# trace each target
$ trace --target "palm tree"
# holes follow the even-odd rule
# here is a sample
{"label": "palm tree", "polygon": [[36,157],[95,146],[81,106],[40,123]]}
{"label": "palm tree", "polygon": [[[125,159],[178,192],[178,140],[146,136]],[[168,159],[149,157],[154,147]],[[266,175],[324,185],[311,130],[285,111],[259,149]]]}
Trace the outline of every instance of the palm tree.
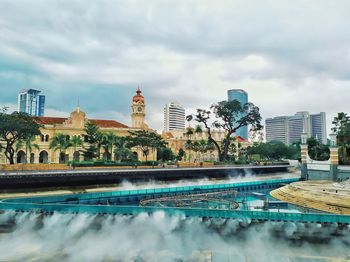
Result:
{"label": "palm tree", "polygon": [[185,146],[185,149],[189,151],[188,157],[188,161],[191,162],[191,156],[192,156],[191,152],[193,144],[191,140],[189,140],[191,139],[187,140],[184,146]]}
{"label": "palm tree", "polygon": [[201,134],[202,137],[203,130],[201,125],[197,125],[195,128],[194,132],[198,138],[198,134]]}
{"label": "palm tree", "polygon": [[19,140],[19,141],[16,145],[16,151],[17,151],[22,148],[25,147],[25,163],[28,163],[28,152],[32,154],[33,148],[38,149],[39,149],[39,145],[35,143],[34,143],[36,139],[35,136],[32,136],[25,139]]}
{"label": "palm tree", "polygon": [[74,148],[74,152],[78,151],[77,150],[77,147],[82,147],[83,145],[83,141],[79,135],[75,135],[70,139],[70,143],[73,148]]}
{"label": "palm tree", "polygon": [[204,155],[208,150],[208,145],[207,141],[206,141],[203,139],[202,138],[199,142],[199,150],[201,154],[202,158],[202,161],[204,161]]}
{"label": "palm tree", "polygon": [[102,144],[106,152],[108,152],[112,157],[113,148],[116,143],[117,137],[114,133],[110,132],[106,132],[108,133],[103,134],[103,142]]}
{"label": "palm tree", "polygon": [[54,151],[59,150],[59,163],[60,161],[60,164],[62,159],[65,163],[65,156],[63,160],[61,157],[62,157],[62,153],[65,153],[66,149],[70,147],[71,147],[72,144],[70,142],[67,138],[67,135],[62,133],[56,133],[52,138],[49,147],[50,149],[54,149]]}

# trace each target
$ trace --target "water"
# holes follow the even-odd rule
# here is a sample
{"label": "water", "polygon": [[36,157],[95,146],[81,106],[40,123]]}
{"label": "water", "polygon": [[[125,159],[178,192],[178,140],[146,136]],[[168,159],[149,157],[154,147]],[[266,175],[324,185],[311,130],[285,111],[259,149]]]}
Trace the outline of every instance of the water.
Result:
{"label": "water", "polygon": [[[341,228],[336,225],[329,225],[271,222],[254,224],[247,220],[236,220],[187,218],[180,216],[169,217],[160,211],[152,215],[143,214],[136,216],[128,216],[112,215],[100,216],[88,214],[64,214],[56,213],[49,215],[26,213],[5,212],[0,214],[0,261],[211,261],[240,261],[325,261],[330,257],[345,259],[350,256],[350,228],[346,226]],[[119,189],[130,189],[150,187],[164,187],[164,184],[154,184],[148,185],[124,183]],[[206,184],[214,181],[204,181],[195,182],[183,181],[176,184]],[[256,180],[250,176],[239,179],[239,181]],[[280,177],[272,176],[272,178],[289,177],[291,174],[281,174]],[[234,182],[238,179],[230,179],[226,182]]]}

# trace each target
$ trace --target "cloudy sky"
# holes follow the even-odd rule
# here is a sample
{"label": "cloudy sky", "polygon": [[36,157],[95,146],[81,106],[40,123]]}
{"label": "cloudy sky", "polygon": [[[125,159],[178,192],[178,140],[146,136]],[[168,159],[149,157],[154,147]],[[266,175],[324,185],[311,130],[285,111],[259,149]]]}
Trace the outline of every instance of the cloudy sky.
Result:
{"label": "cloudy sky", "polygon": [[273,0],[242,1],[206,0],[110,1],[66,0],[54,1],[0,0],[0,105],[7,105],[12,109],[16,109],[18,91],[24,88],[35,88],[43,91],[47,99],[46,116],[66,116],[76,107],[79,99],[81,108],[91,117],[118,120],[130,125],[130,103],[137,86],[141,87],[147,103],[147,121],[152,128],[161,129],[163,120],[162,111],[164,104],[174,100],[184,105],[189,111],[199,107],[208,107],[211,103],[227,99],[227,89],[238,88],[245,89],[249,94],[249,100],[259,106],[264,117],[293,114],[297,111],[327,112],[328,123],[338,111],[350,112],[350,0],[289,1]]}

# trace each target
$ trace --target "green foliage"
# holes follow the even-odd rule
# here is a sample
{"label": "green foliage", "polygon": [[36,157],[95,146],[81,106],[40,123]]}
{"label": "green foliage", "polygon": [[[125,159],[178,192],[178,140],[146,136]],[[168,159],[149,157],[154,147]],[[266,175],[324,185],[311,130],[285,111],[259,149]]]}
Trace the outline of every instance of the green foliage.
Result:
{"label": "green foliage", "polygon": [[177,162],[178,161],[182,161],[183,157],[184,159],[186,154],[185,151],[181,148],[180,148],[176,157]]}
{"label": "green foliage", "polygon": [[50,149],[59,150],[59,162],[62,163],[66,162],[66,157],[65,152],[71,145],[70,140],[68,139],[66,134],[62,133],[56,133],[52,138],[50,142],[49,147]]}
{"label": "green foliage", "polygon": [[[230,137],[240,128],[246,126],[250,126],[252,131],[256,131],[262,129],[261,120],[261,116],[258,107],[251,103],[247,103],[243,105],[237,100],[231,101],[222,101],[212,105],[209,110],[201,109],[197,109],[197,113],[193,115],[188,115],[187,118],[188,121],[194,120],[199,123],[203,124],[208,134],[208,138],[209,142],[213,143],[217,150],[219,154],[219,160],[223,161],[227,158],[231,141]],[[222,129],[226,131],[226,136],[223,142],[223,147],[221,147],[219,142],[215,141],[212,136],[212,128]],[[216,120],[210,125],[212,113],[214,115]]]}
{"label": "green foliage", "polygon": [[97,125],[91,122],[86,122],[84,130],[86,134],[85,137],[85,142],[89,145],[83,150],[82,154],[83,152],[84,159],[91,160],[92,160],[99,157],[99,149],[97,145],[98,144],[100,145],[101,138],[101,134]]}
{"label": "green foliage", "polygon": [[259,158],[265,160],[272,160],[291,159],[295,159],[299,158],[300,153],[300,147],[299,149],[294,145],[292,145],[288,146],[281,142],[277,141],[270,141],[272,142],[264,143],[254,143],[254,145],[247,148],[246,153],[249,159],[256,158],[254,159]]}
{"label": "green foliage", "polygon": [[26,158],[25,159],[26,163],[28,163],[28,153],[31,153],[33,150],[33,148],[39,149],[39,145],[35,143],[35,136],[31,137],[27,137],[26,139],[22,139],[17,142],[16,147],[16,151],[18,151],[22,148],[25,148],[25,154]]}
{"label": "green foliage", "polygon": [[166,147],[162,147],[157,150],[157,160],[159,160],[163,162],[172,161],[175,159],[175,156],[171,149]]}
{"label": "green foliage", "polygon": [[107,161],[100,160],[96,161],[83,161],[79,162],[71,161],[68,163],[74,167],[92,167],[111,166],[123,166],[128,167],[147,166],[157,166],[159,163],[156,161],[145,161],[141,162],[139,161],[121,162]]}
{"label": "green foliage", "polygon": [[145,157],[146,157],[146,162],[148,156],[151,149],[158,149],[158,150],[165,147],[166,143],[158,134],[144,130],[139,130],[135,131],[129,131],[130,135],[130,136],[127,137],[128,141],[128,147],[136,147],[140,149]]}
{"label": "green foliage", "polygon": [[138,160],[136,155],[131,151],[128,145],[129,144],[128,137],[116,137],[115,146],[114,152],[116,160],[122,162],[134,162]]}
{"label": "green foliage", "polygon": [[14,157],[15,149],[14,147],[17,142],[21,140],[26,140],[30,138],[41,134],[40,130],[39,130],[41,126],[35,121],[35,118],[25,113],[19,112],[14,112],[11,114],[6,114],[6,108],[0,109],[0,148],[3,149],[6,157],[9,160],[10,164],[14,164]]}
{"label": "green foliage", "polygon": [[326,145],[321,144],[317,139],[311,137],[307,140],[308,148],[308,153],[311,159],[320,161],[324,161],[329,159],[330,155],[330,150],[328,146]]}
{"label": "green foliage", "polygon": [[74,148],[74,152],[77,151],[77,147],[82,147],[83,145],[83,141],[80,136],[75,135],[71,137],[70,142],[71,146]]}
{"label": "green foliage", "polygon": [[337,143],[339,147],[339,150],[340,162],[347,162],[349,161],[350,151],[350,118],[347,113],[341,112],[335,117],[332,123],[334,125],[332,129],[333,132],[337,134]]}

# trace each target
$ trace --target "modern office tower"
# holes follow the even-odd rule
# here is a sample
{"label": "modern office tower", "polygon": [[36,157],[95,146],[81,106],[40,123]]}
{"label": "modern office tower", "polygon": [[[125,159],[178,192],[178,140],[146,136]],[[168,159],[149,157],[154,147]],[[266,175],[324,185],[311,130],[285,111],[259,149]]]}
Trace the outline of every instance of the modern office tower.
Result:
{"label": "modern office tower", "polygon": [[179,103],[175,102],[171,102],[170,104],[165,105],[164,110],[164,129],[165,131],[169,131],[179,129],[184,129],[185,127],[185,110]]}
{"label": "modern office tower", "polygon": [[301,139],[301,135],[302,133],[306,133],[310,138],[311,136],[311,123],[310,116],[309,112],[298,112],[293,116],[289,117],[288,122],[288,135],[289,139],[288,144],[291,144],[300,140]]}
{"label": "modern office tower", "polygon": [[326,122],[326,114],[325,112],[321,112],[318,114],[312,114],[310,115],[311,119],[311,126],[312,128],[311,133],[313,137],[318,139],[322,144],[327,144]]}
{"label": "modern office tower", "polygon": [[[228,90],[228,101],[238,100],[242,105],[248,103],[248,93],[241,89],[230,89],[232,90]],[[240,128],[236,131],[236,135],[241,137],[247,140],[248,138],[248,126],[245,126]]]}
{"label": "modern office tower", "polygon": [[280,116],[282,117],[268,118],[267,118],[265,122],[266,136],[266,141],[269,142],[274,141],[278,141],[282,142],[286,144],[289,144],[288,130],[288,117],[284,116]]}
{"label": "modern office tower", "polygon": [[299,141],[302,133],[306,133],[310,137],[318,138],[321,143],[325,144],[327,143],[326,124],[326,114],[322,112],[318,114],[310,114],[304,111],[305,112],[299,112],[292,116],[283,116],[272,118],[268,118],[265,122],[266,134],[266,138],[267,142],[274,141],[279,141],[284,143],[288,145],[293,143]]}
{"label": "modern office tower", "polygon": [[21,112],[25,112],[33,116],[44,116],[45,102],[45,96],[43,95],[38,95],[42,92],[41,91],[32,89],[28,89],[26,90],[22,90],[18,95],[18,111]]}

